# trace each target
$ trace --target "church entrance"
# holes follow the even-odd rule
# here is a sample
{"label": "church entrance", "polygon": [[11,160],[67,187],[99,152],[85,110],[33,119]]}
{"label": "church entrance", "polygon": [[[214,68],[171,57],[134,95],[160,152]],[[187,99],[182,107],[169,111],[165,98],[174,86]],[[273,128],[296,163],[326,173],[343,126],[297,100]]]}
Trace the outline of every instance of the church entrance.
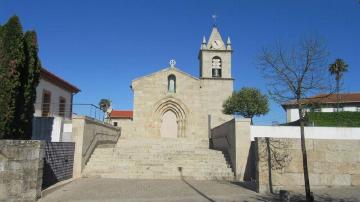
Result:
{"label": "church entrance", "polygon": [[165,112],[162,118],[161,127],[160,129],[161,137],[172,138],[177,138],[178,136],[178,127],[177,118],[174,112],[170,110],[166,112]]}

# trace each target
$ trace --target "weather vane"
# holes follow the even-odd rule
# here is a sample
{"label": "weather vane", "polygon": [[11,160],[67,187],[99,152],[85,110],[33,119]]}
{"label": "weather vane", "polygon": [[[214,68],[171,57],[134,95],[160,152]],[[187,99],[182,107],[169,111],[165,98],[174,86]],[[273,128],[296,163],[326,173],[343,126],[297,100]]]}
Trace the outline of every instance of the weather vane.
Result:
{"label": "weather vane", "polygon": [[216,14],[216,12],[212,15],[214,26],[216,26],[216,21],[218,17]]}

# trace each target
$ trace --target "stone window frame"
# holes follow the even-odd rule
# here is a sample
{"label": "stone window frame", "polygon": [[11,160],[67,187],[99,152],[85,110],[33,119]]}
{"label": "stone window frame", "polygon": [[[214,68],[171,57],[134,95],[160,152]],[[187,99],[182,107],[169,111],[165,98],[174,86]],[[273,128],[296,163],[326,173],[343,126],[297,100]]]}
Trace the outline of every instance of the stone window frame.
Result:
{"label": "stone window frame", "polygon": [[[176,76],[174,74],[170,74],[168,77],[168,88],[167,89],[169,93],[176,93]],[[170,82],[173,78],[174,83],[174,87],[173,91],[171,90],[170,89]]]}

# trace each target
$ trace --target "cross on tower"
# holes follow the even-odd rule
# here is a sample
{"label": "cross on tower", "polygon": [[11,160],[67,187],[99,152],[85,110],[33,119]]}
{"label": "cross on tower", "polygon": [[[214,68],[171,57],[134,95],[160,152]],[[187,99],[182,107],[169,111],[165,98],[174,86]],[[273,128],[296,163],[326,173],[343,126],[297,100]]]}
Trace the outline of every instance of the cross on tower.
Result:
{"label": "cross on tower", "polygon": [[213,20],[214,26],[216,26],[216,21],[218,17],[215,12],[212,16]]}

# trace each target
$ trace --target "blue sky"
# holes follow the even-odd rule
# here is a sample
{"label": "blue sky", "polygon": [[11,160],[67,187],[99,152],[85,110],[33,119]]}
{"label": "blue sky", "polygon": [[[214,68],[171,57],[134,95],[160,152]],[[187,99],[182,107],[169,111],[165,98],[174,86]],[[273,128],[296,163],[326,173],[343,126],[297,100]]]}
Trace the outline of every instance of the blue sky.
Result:
{"label": "blue sky", "polygon": [[[16,14],[20,17],[24,29],[35,29],[39,37],[40,55],[43,66],[79,87],[82,91],[75,96],[74,103],[90,103],[97,104],[101,98],[110,98],[115,109],[132,109],[133,95],[130,89],[131,80],[166,67],[171,58],[175,58],[180,69],[198,77],[198,61],[197,57],[203,34],[208,38],[213,24],[211,16],[215,11],[218,16],[217,23],[223,38],[231,37],[233,52],[233,76],[235,80],[235,90],[245,86],[256,87],[266,93],[266,86],[256,66],[256,55],[262,47],[272,45],[278,40],[292,43],[307,35],[316,35],[324,39],[330,52],[329,64],[339,57],[344,59],[349,65],[349,71],[344,78],[344,92],[360,92],[360,3],[356,0],[307,0],[297,1],[277,0],[231,1],[209,0],[195,1],[189,0],[167,1],[163,0],[103,1],[55,1],[38,0],[34,1],[14,0],[0,0],[0,24],[5,23],[9,17]],[[272,102],[270,114],[255,119],[255,124],[269,124],[273,121],[285,122],[285,113],[279,105]]]}

